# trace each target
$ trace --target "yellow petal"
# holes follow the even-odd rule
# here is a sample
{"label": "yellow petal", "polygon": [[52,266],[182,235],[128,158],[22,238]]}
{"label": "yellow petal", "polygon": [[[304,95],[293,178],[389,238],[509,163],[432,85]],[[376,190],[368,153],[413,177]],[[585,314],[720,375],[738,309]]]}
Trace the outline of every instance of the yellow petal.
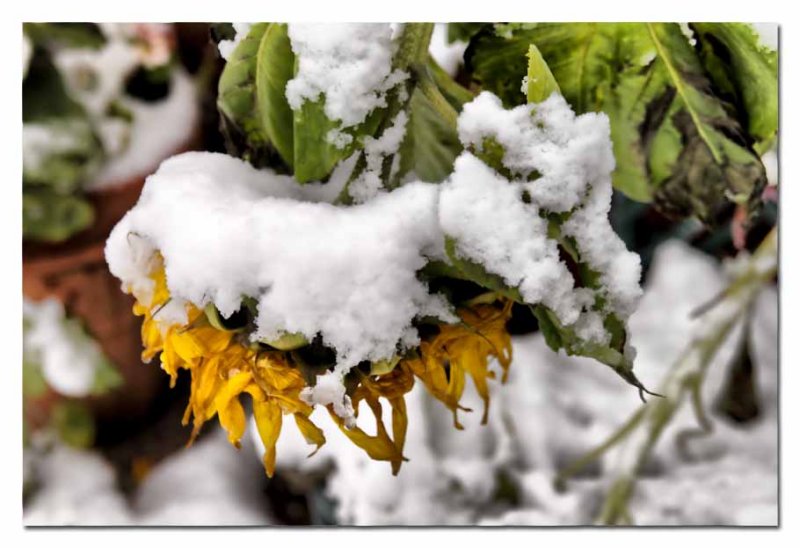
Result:
{"label": "yellow petal", "polygon": [[216,395],[214,399],[214,407],[217,412],[220,423],[227,432],[229,441],[238,448],[240,445],[240,440],[244,433],[246,425],[246,417],[242,406],[239,401],[238,397],[245,389],[252,379],[251,373],[245,371],[236,374],[225,382],[223,386]]}
{"label": "yellow petal", "polygon": [[319,428],[306,416],[301,413],[295,413],[294,416],[297,426],[307,443],[316,446],[315,450],[309,455],[309,457],[313,456],[325,443],[326,439],[323,431]]}
{"label": "yellow petal", "polygon": [[253,410],[258,432],[265,449],[263,460],[266,472],[269,477],[273,476],[275,468],[276,456],[276,444],[279,437],[282,425],[282,413],[280,407],[274,402],[270,400],[253,402]]}

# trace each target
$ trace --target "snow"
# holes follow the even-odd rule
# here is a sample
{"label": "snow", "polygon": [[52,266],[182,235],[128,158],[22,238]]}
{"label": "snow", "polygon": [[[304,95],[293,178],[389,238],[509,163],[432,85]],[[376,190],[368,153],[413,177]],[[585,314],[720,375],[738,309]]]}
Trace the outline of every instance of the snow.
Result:
{"label": "snow", "polygon": [[83,397],[89,395],[93,386],[96,373],[106,359],[97,342],[84,332],[75,319],[67,319],[63,306],[57,299],[51,298],[37,303],[26,299],[23,303],[23,318],[27,324],[23,337],[23,347],[26,360],[39,365],[47,384],[58,393],[71,397]]}
{"label": "snow", "polygon": [[24,79],[27,74],[33,52],[33,46],[30,40],[27,35],[23,34],[22,39],[22,74]]}
{"label": "snow", "polygon": [[[318,333],[337,350],[337,360],[343,373],[362,360],[390,359],[402,347],[417,345],[418,337],[410,322],[416,317],[432,316],[447,320],[455,320],[442,297],[429,294],[427,287],[415,274],[425,263],[430,248],[442,245],[436,218],[437,186],[416,182],[359,206],[340,208],[324,203],[307,203],[291,198],[302,191],[289,178],[254,169],[244,162],[221,154],[189,153],[167,160],[147,181],[139,202],[112,231],[105,252],[111,271],[128,287],[144,287],[142,281],[149,273],[148,253],[159,249],[165,261],[168,286],[174,302],[187,301],[201,307],[212,301],[225,317],[238,310],[244,295],[258,299],[258,326],[253,338],[272,340],[284,332],[301,333],[311,340]],[[133,254],[129,234],[137,235],[144,247]]]}
{"label": "snow", "polygon": [[779,166],[777,150],[777,146],[771,150],[765,153],[761,158],[765,168],[768,183],[770,186],[774,186],[778,185]]}
{"label": "snow", "polygon": [[[104,46],[96,49],[86,48],[66,48],[57,50],[53,57],[54,64],[63,77],[70,95],[83,106],[94,120],[99,121],[107,118],[106,113],[109,104],[124,95],[125,80],[140,63],[140,55],[137,47],[129,41],[129,30],[123,24],[102,24],[101,29],[107,40]],[[111,154],[116,152],[113,139],[103,139],[104,147]]]}
{"label": "snow", "polygon": [[240,42],[244,39],[249,32],[252,25],[251,23],[232,23],[236,34],[232,40],[223,40],[219,42],[218,49],[221,57],[227,61]]}
{"label": "snow", "polygon": [[322,405],[333,404],[335,413],[345,420],[345,424],[347,428],[352,428],[356,426],[356,421],[355,412],[350,397],[346,395],[343,378],[341,374],[335,371],[317,377],[315,387],[307,387],[302,390],[300,396],[303,401],[312,406],[318,404]]}
{"label": "snow", "polygon": [[364,151],[366,162],[366,167],[358,177],[349,184],[348,191],[356,203],[363,203],[373,198],[381,191],[382,185],[381,172],[384,159],[394,154],[391,176],[393,176],[399,164],[400,157],[397,153],[405,136],[408,117],[402,110],[393,121],[392,125],[384,131],[378,139],[368,136],[364,139]]}
{"label": "snow", "polygon": [[[307,458],[307,444],[298,432],[287,428],[278,442],[278,475],[291,469],[306,473],[332,468],[324,493],[335,502],[337,522],[350,525],[589,525],[596,515],[614,463],[621,457],[614,449],[580,477],[573,479],[564,493],[554,491],[551,484],[557,470],[600,443],[642,405],[635,394],[608,370],[585,358],[571,358],[550,352],[540,334],[513,338],[515,359],[507,385],[492,390],[492,409],[487,426],[480,426],[480,413],[464,414],[464,431],[453,430],[450,412],[417,385],[407,397],[409,422],[405,455],[410,458],[396,478],[386,473],[384,463],[374,462],[340,436],[332,436],[314,457]],[[637,485],[631,509],[635,522],[642,525],[776,525],[778,512],[777,439],[777,292],[770,288],[759,295],[751,328],[763,415],[753,423],[735,427],[713,413],[714,434],[689,446],[694,460],[687,460],[675,447],[676,434],[697,424],[690,410],[684,407],[669,425]],[[638,348],[637,373],[645,384],[656,387],[694,335],[697,321],[689,319],[689,313],[726,285],[726,277],[712,259],[674,239],[658,248],[642,304],[630,319],[631,337]],[[735,343],[729,340],[711,366],[705,388],[705,401],[710,404],[719,393]],[[518,492],[518,505],[499,500],[494,496],[501,471]],[[311,418],[324,430],[335,426],[324,411],[316,411]],[[481,402],[470,385],[463,404],[474,409]],[[358,418],[369,428],[371,417],[365,412]]]}
{"label": "snow", "polygon": [[41,485],[30,504],[26,505],[24,513],[24,522],[26,526],[40,526],[57,525],[64,526],[79,525],[110,526],[131,525],[131,519],[124,497],[120,491],[115,488],[115,477],[113,467],[98,454],[79,450],[64,446],[56,446],[49,454],[45,456],[36,468],[37,478]]}
{"label": "snow", "polygon": [[34,172],[42,168],[49,157],[70,153],[72,151],[81,152],[81,148],[91,136],[91,128],[81,120],[77,119],[70,119],[52,123],[23,123],[22,130],[23,164],[26,171]]}
{"label": "snow", "polygon": [[[408,78],[407,72],[392,69],[392,58],[395,48],[390,24],[363,23],[333,24],[305,24],[293,23],[287,26],[292,48],[296,56],[297,69],[295,76],[286,86],[286,96],[292,110],[299,110],[306,101],[316,102],[323,95],[325,115],[331,120],[341,122],[340,130],[361,124],[370,112],[377,108],[387,106],[386,93]],[[334,132],[328,139],[339,146],[347,145],[348,139],[340,137],[341,132]]]}
{"label": "snow", "polygon": [[[444,260],[445,235],[456,240],[458,254],[482,265],[519,289],[528,304],[544,303],[586,339],[604,343],[608,338],[592,289],[577,289],[540,214],[546,210],[571,211],[575,220],[564,225],[565,233],[574,237],[581,254],[601,276],[606,306],[624,320],[632,313],[639,295],[639,257],[627,251],[608,223],[613,163],[607,117],[591,114],[576,117],[561,97],[553,97],[540,105],[505,111],[496,97],[484,93],[466,107],[459,120],[459,133],[466,146],[490,136],[506,147],[505,166],[524,178],[536,169],[542,176],[534,181],[505,179],[467,151],[457,159],[453,174],[441,186],[413,181],[391,192],[382,191],[377,173],[385,157],[398,149],[405,130],[406,116],[401,113],[380,137],[365,139],[366,169],[349,190],[360,204],[341,208],[323,201],[334,195],[321,184],[297,185],[290,177],[253,169],[248,163],[221,154],[189,153],[170,158],[148,179],[139,202],[115,228],[107,243],[106,256],[112,272],[143,302],[149,302],[151,263],[156,250],[164,257],[171,302],[158,314],[161,323],[185,323],[185,302],[201,308],[212,302],[226,317],[238,310],[245,295],[257,299],[257,329],[252,339],[271,340],[288,333],[299,333],[311,340],[317,335],[337,351],[336,379],[362,360],[386,360],[420,342],[411,321],[424,316],[456,321],[442,295],[431,295],[416,273],[432,259]],[[342,386],[307,396],[316,403],[331,403],[347,416]],[[338,167],[331,181],[338,188],[352,169],[352,159]]]}
{"label": "snow", "polygon": [[458,135],[467,150],[482,151],[487,138],[503,147],[502,163],[515,179],[511,181],[492,171],[467,151],[456,160],[454,175],[443,186],[440,210],[440,218],[444,232],[457,240],[459,253],[503,277],[510,286],[518,287],[528,304],[544,303],[556,313],[562,323],[569,325],[579,322],[578,329],[588,339],[604,342],[607,336],[598,315],[582,310],[594,304],[591,292],[573,289],[573,281],[559,255],[556,243],[547,238],[547,223],[538,215],[548,212],[572,212],[562,228],[565,235],[573,237],[583,260],[600,274],[607,307],[624,320],[635,310],[641,291],[639,284],[641,269],[639,257],[628,251],[611,227],[608,217],[612,197],[611,174],[615,166],[611,145],[608,118],[603,114],[588,113],[577,117],[563,98],[556,94],[538,105],[524,105],[505,111],[498,97],[485,92],[465,106],[458,120]]}
{"label": "snow", "polygon": [[[127,182],[130,178],[148,173],[163,159],[185,145],[198,124],[200,114],[197,93],[190,77],[181,67],[172,68],[170,95],[161,101],[146,102],[125,95],[126,80],[139,65],[149,61],[148,53],[143,51],[132,38],[135,33],[134,25],[103,23],[101,28],[108,42],[102,47],[97,49],[82,48],[62,49],[54,53],[54,64],[63,76],[70,95],[84,107],[97,131],[108,160],[97,174],[86,185],[86,189],[95,190]],[[134,118],[132,124],[122,119],[108,116],[108,107],[115,102],[130,111]],[[162,48],[153,49],[159,56]]]}
{"label": "snow", "polygon": [[[113,468],[99,452],[56,446],[49,452],[35,454],[35,473],[39,486],[24,509],[24,523],[28,526],[100,525],[191,526],[255,526],[272,524],[268,507],[263,497],[262,484],[254,479],[263,477],[263,469],[253,456],[253,446],[244,443],[241,452],[231,450],[224,433],[218,429],[189,448],[175,453],[156,465],[128,499],[117,486]],[[28,447],[24,455],[34,456]]]}
{"label": "snow", "polygon": [[490,272],[500,275],[510,287],[518,287],[526,302],[533,304],[543,303],[555,311],[564,323],[571,324],[577,321],[580,308],[574,289],[574,282],[564,263],[560,260],[557,242],[547,237],[547,222],[539,216],[539,208],[534,204],[525,204],[521,198],[522,187],[508,181],[466,151],[456,159],[453,175],[442,186],[439,217],[443,232],[457,240],[459,253],[475,262],[485,265]]}
{"label": "snow", "polygon": [[192,135],[198,128],[200,119],[200,111],[197,90],[190,76],[183,69],[175,68],[170,83],[170,94],[162,100],[155,102],[147,102],[127,97],[120,98],[121,104],[133,114],[133,123],[126,126],[126,144],[117,155],[112,156],[86,186],[90,191],[117,185],[128,180],[133,176],[140,176],[152,172],[162,160],[187,145]]}
{"label": "snow", "polygon": [[[484,92],[465,105],[458,122],[459,137],[464,146],[482,150],[485,139],[492,139],[502,146],[505,152],[502,163],[519,181],[539,206],[553,212],[564,212],[577,207],[592,185],[605,184],[615,166],[611,144],[608,118],[605,114],[589,113],[576,116],[561,95],[555,94],[539,105],[524,105],[508,110],[503,109],[500,98],[488,92]],[[537,173],[541,176],[532,181],[524,180]]]}
{"label": "snow", "polygon": [[763,45],[776,50],[779,48],[779,25],[776,23],[754,23],[752,24],[759,36]]}
{"label": "snow", "polygon": [[459,40],[449,43],[447,37],[447,23],[436,23],[432,35],[429,50],[435,61],[451,76],[455,76],[461,64],[463,64],[463,56],[468,44]]}

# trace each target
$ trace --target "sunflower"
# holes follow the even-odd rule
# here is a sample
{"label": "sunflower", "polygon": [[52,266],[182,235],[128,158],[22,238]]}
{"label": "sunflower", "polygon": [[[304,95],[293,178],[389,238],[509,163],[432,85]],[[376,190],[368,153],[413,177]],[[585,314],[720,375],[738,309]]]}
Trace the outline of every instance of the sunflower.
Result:
{"label": "sunflower", "polygon": [[[315,384],[317,376],[328,371],[327,367],[309,367],[293,349],[281,349],[250,341],[245,327],[226,328],[212,309],[202,310],[191,304],[184,305],[188,322],[182,325],[159,319],[159,314],[171,301],[162,257],[157,255],[151,275],[152,289],[147,295],[135,293],[134,313],[143,317],[141,333],[144,347],[142,358],[147,363],[160,353],[161,368],[170,376],[170,385],[174,387],[180,370],[188,370],[191,376],[190,396],[182,424],[194,426],[188,444],[194,441],[204,424],[215,416],[226,431],[229,442],[238,448],[246,427],[246,414],[241,399],[244,394],[250,395],[255,422],[265,449],[263,463],[268,476],[275,474],[276,446],[285,416],[291,415],[304,439],[317,450],[326,442],[325,433],[309,418],[314,408],[301,396],[304,390]],[[493,302],[476,304],[458,310],[460,323],[437,325],[431,334],[423,336],[420,346],[397,359],[355,368],[345,379],[356,416],[361,402],[365,403],[376,419],[376,434],[370,435],[357,425],[348,425],[329,404],[326,409],[343,434],[373,459],[390,462],[394,474],[398,473],[405,458],[403,452],[408,422],[405,397],[418,379],[435,398],[444,403],[453,413],[455,428],[463,428],[458,419],[458,410],[470,411],[459,404],[469,375],[484,403],[483,423],[487,420],[489,404],[488,380],[496,376],[488,367],[493,357],[500,364],[504,382],[511,362],[511,341],[505,326],[511,314],[511,301],[499,298]],[[383,401],[391,407],[391,425],[383,424]]]}

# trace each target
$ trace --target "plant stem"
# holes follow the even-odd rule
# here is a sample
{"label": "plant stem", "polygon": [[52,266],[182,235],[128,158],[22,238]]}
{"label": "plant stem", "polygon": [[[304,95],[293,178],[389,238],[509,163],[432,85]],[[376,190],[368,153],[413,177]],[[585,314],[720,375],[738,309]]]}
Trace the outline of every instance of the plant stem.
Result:
{"label": "plant stem", "polygon": [[773,229],[765,238],[753,255],[730,284],[719,302],[702,317],[699,331],[672,367],[664,380],[660,391],[665,397],[652,400],[640,409],[600,446],[568,466],[557,477],[557,486],[563,487],[563,482],[591,462],[602,456],[611,446],[622,442],[620,462],[597,521],[602,524],[618,524],[632,521],[628,512],[628,503],[633,494],[637,475],[651,454],[662,433],[688,394],[691,398],[700,426],[707,431],[711,425],[702,409],[700,397],[703,382],[710,364],[741,318],[747,311],[765,283],[769,282],[777,272],[777,229]]}

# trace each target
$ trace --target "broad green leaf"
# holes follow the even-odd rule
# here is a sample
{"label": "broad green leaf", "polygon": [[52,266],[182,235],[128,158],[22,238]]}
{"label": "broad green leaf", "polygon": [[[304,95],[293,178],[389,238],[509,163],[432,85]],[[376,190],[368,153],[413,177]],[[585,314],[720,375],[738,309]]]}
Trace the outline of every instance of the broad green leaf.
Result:
{"label": "broad green leaf", "polygon": [[521,88],[523,80],[527,73],[527,63],[525,58],[531,42],[529,39],[508,39],[497,34],[492,26],[486,26],[473,36],[464,54],[465,66],[467,72],[471,74],[473,80],[480,84],[485,89],[491,91],[500,98],[507,109],[526,102],[526,97]]}
{"label": "broad green leaf", "polygon": [[453,78],[429,55],[427,66],[430,75],[443,96],[447,101],[456,111],[460,111],[464,104],[474,99],[474,95],[468,90],[453,80]]}
{"label": "broad green leaf", "polygon": [[224,68],[219,80],[217,105],[222,116],[223,130],[228,138],[228,144],[238,154],[258,166],[268,163],[276,151],[285,165],[290,169],[294,161],[293,130],[292,112],[285,97],[285,85],[294,73],[294,57],[289,43],[285,25],[274,23],[259,23],[253,25],[245,38],[238,44]]}
{"label": "broad green leaf", "polygon": [[[732,204],[749,203],[751,210],[757,206],[765,180],[764,168],[752,145],[770,133],[773,108],[765,100],[761,111],[755,106],[757,94],[746,87],[754,87],[771,96],[777,80],[769,71],[773,58],[744,37],[744,30],[737,27],[715,34],[724,38],[731,61],[724,79],[720,63],[707,54],[704,64],[677,24],[609,23],[545,23],[533,24],[496,25],[492,33],[485,29],[474,37],[468,49],[468,64],[483,87],[499,94],[506,103],[517,104],[523,102],[513,86],[522,76],[523,53],[532,42],[540,51],[564,95],[578,113],[601,110],[608,114],[617,166],[613,176],[614,187],[638,201],[654,201],[662,211],[675,216],[695,215],[706,223],[718,222]],[[730,100],[751,106],[737,109]]]}
{"label": "broad green leaf", "polygon": [[476,33],[489,24],[476,22],[471,23],[467,22],[461,23],[451,23],[447,23],[447,39],[449,43],[452,43],[458,41],[468,42]]}
{"label": "broad green leaf", "polygon": [[558,85],[554,78],[552,73],[535,45],[530,44],[528,54],[528,63],[527,78],[526,95],[528,103],[539,103],[549,98],[552,93],[560,93]]}
{"label": "broad green leaf", "polygon": [[[653,70],[653,77],[661,79],[665,88],[675,88],[675,96],[668,106],[665,118],[654,130],[653,147],[670,145],[679,151],[676,160],[659,167],[666,173],[654,173],[655,201],[666,213],[678,216],[695,215],[708,224],[715,224],[732,202],[739,204],[748,203],[751,213],[760,202],[760,194],[766,184],[766,173],[759,157],[752,149],[752,141],[745,133],[739,121],[730,115],[721,99],[713,95],[710,84],[696,55],[677,24],[647,24],[648,30],[657,53],[658,62]],[[654,172],[656,166],[650,161],[650,171]]]}
{"label": "broad green leaf", "polygon": [[[294,129],[294,152],[295,178],[301,183],[322,180],[330,174],[337,163],[346,157],[351,149],[350,144],[341,148],[337,147],[334,141],[332,132],[339,131],[340,122],[331,121],[324,112],[324,97],[316,101],[304,101],[299,109],[293,111]],[[348,130],[347,135],[352,135]]]}
{"label": "broad green leaf", "polygon": [[446,124],[431,105],[429,99],[417,89],[412,95],[409,107],[409,120],[406,127],[406,136],[400,148],[400,175],[413,171],[419,179],[428,182],[441,182],[452,173],[454,161],[461,151],[462,147],[455,129]]}
{"label": "broad green leaf", "polygon": [[271,23],[262,37],[258,52],[256,83],[256,99],[261,123],[267,137],[290,168],[295,165],[293,141],[293,115],[285,95],[286,84],[294,75],[294,55],[292,51],[286,24]]}
{"label": "broad green leaf", "polygon": [[[368,136],[379,137],[393,122],[396,115],[405,108],[414,90],[413,83],[406,83],[402,94],[396,89],[387,92],[387,107],[373,110],[361,124],[343,129],[340,121],[329,119],[325,113],[325,98],[323,93],[317,101],[304,101],[299,109],[294,111],[295,155],[295,177],[300,183],[324,179],[330,174],[337,163],[360,149],[364,138]],[[392,69],[410,72],[418,65],[424,65],[428,58],[428,48],[434,24],[426,23],[410,23],[405,25],[397,41],[397,48],[392,61]],[[336,132],[340,132],[350,141],[343,146],[334,144]],[[363,158],[357,164],[351,177],[357,177],[363,167]],[[349,196],[345,191],[341,196],[345,202]]]}
{"label": "broad green leaf", "polygon": [[738,23],[692,23],[691,27],[695,34],[700,59],[709,77],[720,94],[727,102],[736,107],[736,115],[746,122],[745,126],[749,135],[759,143],[768,143],[774,138],[778,127],[778,53],[760,44],[758,35],[750,25]]}

